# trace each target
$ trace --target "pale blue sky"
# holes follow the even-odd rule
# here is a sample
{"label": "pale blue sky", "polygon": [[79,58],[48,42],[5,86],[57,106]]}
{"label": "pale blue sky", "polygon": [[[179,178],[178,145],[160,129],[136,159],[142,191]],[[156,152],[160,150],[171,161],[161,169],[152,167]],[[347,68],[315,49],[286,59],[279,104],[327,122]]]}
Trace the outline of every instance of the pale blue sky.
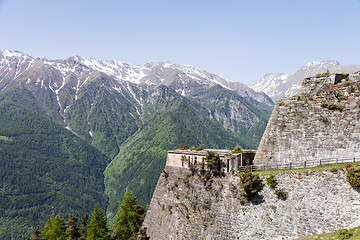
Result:
{"label": "pale blue sky", "polygon": [[192,65],[199,69],[218,74],[230,80],[248,83],[256,82],[265,74],[271,72],[293,72],[307,62],[335,59],[343,65],[360,64],[360,0],[216,0],[97,0],[0,0],[0,49],[18,50],[35,57],[54,59],[61,59],[76,55],[98,58],[104,60],[112,59],[140,65],[145,63],[170,60],[179,63]]}

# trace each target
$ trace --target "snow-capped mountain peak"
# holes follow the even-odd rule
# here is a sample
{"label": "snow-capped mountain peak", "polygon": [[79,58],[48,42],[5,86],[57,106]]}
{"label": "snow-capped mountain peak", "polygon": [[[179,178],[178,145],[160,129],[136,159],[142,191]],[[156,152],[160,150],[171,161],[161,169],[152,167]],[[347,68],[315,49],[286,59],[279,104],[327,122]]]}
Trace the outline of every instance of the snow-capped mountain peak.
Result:
{"label": "snow-capped mountain peak", "polygon": [[34,61],[34,59],[30,56],[24,53],[17,51],[12,51],[4,49],[1,49],[0,52],[0,59],[18,59],[20,61]]}
{"label": "snow-capped mountain peak", "polygon": [[[48,87],[52,89],[56,94],[66,85],[70,82],[73,84],[72,88],[75,92],[75,99],[77,99],[77,94],[82,86],[92,80],[89,76],[93,73],[102,73],[108,75],[112,82],[111,84],[116,91],[120,91],[120,85],[127,89],[132,84],[140,85],[145,88],[165,85],[170,87],[184,96],[195,94],[198,89],[205,85],[211,87],[217,85],[236,92],[246,99],[259,103],[261,102],[272,105],[273,103],[267,96],[262,93],[258,93],[244,84],[228,80],[216,74],[213,74],[203,70],[198,70],[193,65],[178,64],[170,61],[154,63],[149,63],[141,66],[113,60],[102,61],[95,58],[76,56],[71,57],[64,60],[35,59],[27,55],[20,52],[14,52],[7,50],[0,50],[0,77],[6,77],[3,83],[12,81],[17,79],[25,84],[32,82],[38,82],[42,88]],[[40,79],[37,77],[27,77],[31,75],[31,67],[39,68],[43,69],[44,77]],[[45,76],[50,73],[57,75],[48,79]]]}
{"label": "snow-capped mountain peak", "polygon": [[119,61],[111,60],[104,61],[93,58],[83,57],[77,56],[73,58],[78,61],[83,65],[87,66],[89,68],[97,71],[102,72],[118,80],[123,81],[128,81],[136,83],[140,83],[140,79],[142,79],[150,69],[145,66],[140,66],[134,65]]}
{"label": "snow-capped mountain peak", "polygon": [[330,59],[329,60],[323,61],[322,62],[316,61],[309,62],[305,64],[302,68],[308,68],[321,67],[325,67],[340,66],[340,65],[336,60]]}
{"label": "snow-capped mountain peak", "polygon": [[327,71],[332,72],[338,72],[351,73],[360,70],[360,65],[341,66],[337,61],[331,59],[321,62],[317,61],[313,61],[306,64],[296,71],[290,74],[279,73],[275,73],[267,74],[257,82],[249,86],[256,91],[261,91],[265,93],[272,98],[273,101],[276,101],[286,97],[289,97],[297,94],[301,87],[301,84],[304,78],[314,76],[319,73],[323,73]]}

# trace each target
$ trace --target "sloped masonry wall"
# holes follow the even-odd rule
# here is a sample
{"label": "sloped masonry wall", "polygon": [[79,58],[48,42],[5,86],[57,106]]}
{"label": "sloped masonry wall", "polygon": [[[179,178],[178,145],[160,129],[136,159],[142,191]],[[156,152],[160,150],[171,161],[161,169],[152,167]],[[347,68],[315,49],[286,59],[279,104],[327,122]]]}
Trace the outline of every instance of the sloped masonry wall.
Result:
{"label": "sloped masonry wall", "polygon": [[[336,173],[326,170],[300,170],[273,174],[279,183],[278,188],[284,189],[288,194],[287,200],[281,200],[274,194],[274,190],[265,184],[258,197],[251,202],[244,205],[240,204],[239,178],[235,176],[204,181],[200,176],[194,175],[188,170],[180,168],[166,166],[165,173],[161,174],[144,222],[148,235],[153,239],[288,239],[292,239],[307,235],[334,231],[344,228],[350,228],[360,225],[360,193],[346,182],[346,170],[340,170]],[[260,175],[264,183],[266,175]]]}
{"label": "sloped masonry wall", "polygon": [[[254,160],[254,164],[282,164],[292,162],[301,162],[309,160],[314,160],[334,158],[351,158],[359,156],[360,148],[360,79],[358,74],[348,76],[349,80],[334,84],[322,78],[307,79],[299,95],[278,101],[272,113],[258,149]],[[323,80],[323,84],[319,83]]]}

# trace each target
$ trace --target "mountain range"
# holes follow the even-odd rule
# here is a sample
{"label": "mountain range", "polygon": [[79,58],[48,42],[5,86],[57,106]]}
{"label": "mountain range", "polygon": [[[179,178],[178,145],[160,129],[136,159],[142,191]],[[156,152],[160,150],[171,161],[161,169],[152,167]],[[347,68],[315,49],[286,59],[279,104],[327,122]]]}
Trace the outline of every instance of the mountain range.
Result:
{"label": "mountain range", "polygon": [[[191,146],[202,146],[208,148],[234,148],[237,144],[244,148],[256,148],[264,131],[274,103],[266,94],[257,92],[243,84],[227,80],[217,75],[198,70],[191,66],[169,62],[153,63],[138,66],[116,61],[101,61],[96,59],[76,56],[63,60],[54,60],[34,58],[21,52],[0,50],[0,108],[2,116],[0,127],[0,156],[2,169],[0,173],[1,183],[0,199],[6,199],[0,207],[0,239],[17,239],[24,236],[24,231],[30,232],[31,226],[44,222],[44,216],[49,215],[74,213],[79,215],[85,211],[89,212],[95,204],[103,207],[109,219],[113,220],[120,200],[127,189],[131,190],[142,205],[149,203],[158,178],[164,167],[167,150],[177,149],[182,143]],[[68,190],[73,186],[83,190],[79,191]],[[30,187],[24,187],[28,181]],[[41,185],[41,191],[36,188]]]}
{"label": "mountain range", "polygon": [[224,148],[231,149],[238,145],[244,148],[257,148],[273,107],[273,101],[294,94],[304,77],[327,71],[355,71],[358,66],[339,67],[338,62],[309,63],[293,74],[268,74],[257,83],[251,86],[227,80],[218,75],[198,70],[192,66],[168,62],[150,63],[140,66],[117,61],[107,61],[77,56],[59,60],[39,59],[17,51],[0,50],[0,239],[18,239],[31,232],[32,227],[45,221],[46,216],[60,214],[65,218],[68,213],[79,214],[90,211],[96,204],[104,209],[111,224],[116,213],[119,201],[128,188],[144,206],[150,202],[158,178],[164,167],[167,150],[174,150],[182,144],[207,148]]}
{"label": "mountain range", "polygon": [[294,72],[289,74],[281,73],[269,73],[267,74],[254,84],[248,85],[256,91],[266,93],[274,102],[281,99],[295,95],[299,92],[303,79],[309,77],[328,71],[332,73],[352,73],[360,70],[360,65],[350,65],[344,66],[340,65],[337,61],[333,60],[329,60],[320,62],[316,61],[307,63],[299,69]]}

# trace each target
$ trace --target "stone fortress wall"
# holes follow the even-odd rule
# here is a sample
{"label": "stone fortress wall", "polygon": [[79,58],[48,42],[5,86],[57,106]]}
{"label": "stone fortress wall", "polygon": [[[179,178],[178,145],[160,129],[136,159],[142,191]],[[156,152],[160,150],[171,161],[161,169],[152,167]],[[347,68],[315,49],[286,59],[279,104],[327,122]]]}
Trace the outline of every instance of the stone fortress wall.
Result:
{"label": "stone fortress wall", "polygon": [[[221,178],[212,179],[211,188],[207,185],[197,176],[192,174],[190,170],[182,167],[166,166],[158,181],[155,191],[144,222],[149,237],[154,240],[162,239],[183,240],[202,240],[207,239],[211,240],[226,239],[259,240],[287,240],[309,235],[336,231],[342,228],[352,228],[360,225],[360,193],[346,182],[346,170],[340,170],[335,173],[328,170],[301,170],[289,172],[273,173],[279,184],[278,187],[287,192],[286,200],[279,199],[274,193],[274,189],[265,184],[258,197],[243,206],[240,201],[239,177],[232,175]],[[265,174],[260,174],[260,178],[265,182]]]}
{"label": "stone fortress wall", "polygon": [[268,123],[255,157],[254,164],[282,164],[291,162],[295,163],[310,160],[314,160],[334,158],[351,158],[360,156],[360,75],[357,73],[352,75],[338,74],[333,74],[326,76],[313,77],[304,79],[301,91],[298,95],[277,102]]}
{"label": "stone fortress wall", "polygon": [[[151,239],[233,239],[254,240],[293,239],[308,235],[336,231],[342,228],[352,228],[360,225],[360,191],[350,186],[346,180],[346,170],[299,169],[287,172],[277,172],[273,174],[278,183],[278,187],[287,193],[286,199],[280,199],[274,194],[275,190],[265,184],[253,201],[243,203],[239,183],[239,176],[235,174],[228,174],[222,177],[205,180],[202,176],[191,171],[191,166],[205,157],[206,151],[199,153],[191,152],[169,151],[165,168],[159,179],[144,222],[147,232]],[[279,164],[304,160],[335,157],[339,158],[356,156],[360,149],[360,73],[347,76],[333,75],[305,79],[300,95],[277,102],[255,157],[254,164],[267,163]],[[223,170],[238,168],[239,164],[227,164],[226,152],[221,158]],[[190,158],[188,165],[183,163],[181,156]],[[265,182],[266,173],[259,173],[259,177]],[[234,159],[241,164],[237,155]]]}

